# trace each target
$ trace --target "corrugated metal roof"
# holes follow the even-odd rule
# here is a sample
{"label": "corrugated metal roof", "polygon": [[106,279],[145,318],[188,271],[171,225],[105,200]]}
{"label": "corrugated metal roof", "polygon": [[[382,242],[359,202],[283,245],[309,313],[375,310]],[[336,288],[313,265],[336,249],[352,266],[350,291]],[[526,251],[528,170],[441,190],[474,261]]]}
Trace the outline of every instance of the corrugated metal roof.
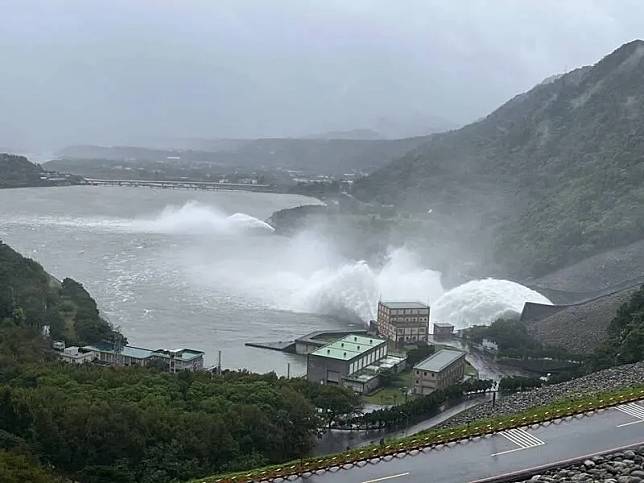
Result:
{"label": "corrugated metal roof", "polygon": [[435,372],[439,372],[460,358],[465,356],[465,352],[454,350],[443,349],[425,359],[414,366],[414,369]]}
{"label": "corrugated metal roof", "polygon": [[312,355],[342,360],[350,360],[364,353],[373,348],[387,343],[381,339],[351,334],[318,349],[311,353]]}
{"label": "corrugated metal roof", "polygon": [[428,309],[429,307],[423,303],[417,302],[380,302],[382,305],[392,309]]}

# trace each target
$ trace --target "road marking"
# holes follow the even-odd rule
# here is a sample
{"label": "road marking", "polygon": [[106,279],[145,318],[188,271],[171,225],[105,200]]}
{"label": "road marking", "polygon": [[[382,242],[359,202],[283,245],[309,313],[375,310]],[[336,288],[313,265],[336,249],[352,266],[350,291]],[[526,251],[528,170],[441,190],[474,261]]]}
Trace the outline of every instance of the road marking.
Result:
{"label": "road marking", "polygon": [[634,403],[629,403],[622,406],[618,406],[616,409],[637,419],[638,420],[618,425],[617,427],[621,427],[628,426],[635,424],[644,423],[644,407]]}
{"label": "road marking", "polygon": [[492,454],[491,456],[497,456],[527,449],[546,444],[545,442],[524,430],[519,428],[515,428],[499,433],[499,434],[514,444],[518,446],[518,448]]}
{"label": "road marking", "polygon": [[635,448],[644,445],[644,441],[641,442],[604,450],[597,452],[567,459],[552,462],[518,471],[514,471],[506,473],[498,474],[494,476],[470,481],[469,483],[491,483],[499,481],[499,479],[505,479],[509,477],[520,477],[523,475],[533,475],[537,472],[544,471],[559,466],[567,466],[572,464],[581,462],[587,459],[590,459],[595,456],[609,454]]}
{"label": "road marking", "polygon": [[374,483],[378,482],[397,478],[409,475],[411,473],[409,472],[399,474],[385,477],[377,478],[378,479],[367,480],[361,483]]}

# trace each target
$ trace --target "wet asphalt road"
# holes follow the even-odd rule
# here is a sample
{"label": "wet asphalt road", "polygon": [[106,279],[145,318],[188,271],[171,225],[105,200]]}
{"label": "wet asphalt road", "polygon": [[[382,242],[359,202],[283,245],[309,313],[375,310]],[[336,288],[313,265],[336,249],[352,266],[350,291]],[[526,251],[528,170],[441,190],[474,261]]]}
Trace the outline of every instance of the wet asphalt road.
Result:
{"label": "wet asphalt road", "polygon": [[591,414],[551,424],[512,430],[459,444],[428,450],[414,456],[394,457],[390,460],[355,468],[298,478],[297,483],[376,483],[380,482],[397,483],[426,483],[430,482],[451,483],[473,482],[545,465],[550,465],[567,459],[578,458],[598,453],[604,453],[627,445],[644,444],[644,400]]}

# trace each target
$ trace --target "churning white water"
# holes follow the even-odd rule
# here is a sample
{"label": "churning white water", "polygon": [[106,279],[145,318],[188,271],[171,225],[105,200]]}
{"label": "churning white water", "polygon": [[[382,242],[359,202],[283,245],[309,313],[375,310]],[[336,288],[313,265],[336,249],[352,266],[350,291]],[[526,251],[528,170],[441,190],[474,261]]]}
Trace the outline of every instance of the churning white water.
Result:
{"label": "churning white water", "polygon": [[[209,282],[216,285],[224,285],[239,296],[257,300],[279,310],[330,315],[366,323],[375,318],[378,301],[419,301],[431,305],[432,321],[451,322],[458,328],[490,323],[500,317],[521,311],[525,302],[551,303],[543,295],[511,281],[493,279],[473,280],[446,292],[441,285],[440,273],[422,265],[418,257],[405,247],[392,248],[382,266],[374,267],[362,260],[352,260],[341,257],[332,242],[319,233],[309,231],[270,247],[270,253],[258,245],[251,247],[255,235],[272,235],[275,229],[265,222],[245,213],[226,214],[214,207],[193,201],[180,205],[168,205],[158,213],[129,218],[85,219],[71,218],[39,219],[48,224],[89,227],[98,230],[189,236],[198,241],[192,249],[183,247],[184,255],[197,283]],[[229,244],[233,239],[233,249],[228,248],[223,257],[220,251],[223,238]]]}
{"label": "churning white water", "polygon": [[452,323],[458,328],[464,328],[476,325],[487,325],[498,318],[511,316],[521,312],[525,302],[532,302],[546,304],[551,303],[548,299],[539,293],[515,282],[488,278],[488,279],[470,281],[448,291],[439,298],[432,307],[432,320]]}
{"label": "churning white water", "polygon": [[169,234],[186,234],[197,235],[220,234],[244,234],[250,231],[267,232],[274,232],[273,227],[263,221],[244,213],[235,213],[229,216],[217,209],[194,201],[190,201],[182,206],[166,206],[158,216],[144,217],[137,220],[127,222],[124,226],[136,231]]}
{"label": "churning white water", "polygon": [[508,311],[520,311],[525,301],[548,302],[544,297],[516,283],[491,279],[472,281],[446,292],[442,286],[440,273],[425,264],[407,247],[392,247],[383,261],[376,265],[342,256],[331,236],[313,229],[288,238],[277,234],[264,221],[273,211],[312,202],[306,198],[288,195],[95,187],[77,187],[60,189],[0,190],[0,238],[43,264],[55,277],[71,276],[84,283],[113,322],[121,326],[133,344],[157,347],[192,346],[206,351],[212,364],[218,350],[223,350],[225,367],[244,367],[259,371],[275,369],[285,371],[287,358],[296,373],[305,370],[298,359],[271,351],[260,351],[244,347],[246,341],[286,340],[314,330],[347,328],[352,323],[362,326],[375,316],[378,300],[429,302],[434,320],[454,323],[458,327],[489,322]]}

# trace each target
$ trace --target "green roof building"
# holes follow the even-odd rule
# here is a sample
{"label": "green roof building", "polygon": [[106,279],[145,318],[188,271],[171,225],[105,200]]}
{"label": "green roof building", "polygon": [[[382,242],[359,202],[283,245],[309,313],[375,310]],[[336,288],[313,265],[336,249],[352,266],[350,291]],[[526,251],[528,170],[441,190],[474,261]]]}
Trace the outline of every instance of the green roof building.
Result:
{"label": "green roof building", "polygon": [[378,373],[384,368],[397,370],[397,368],[404,365],[405,360],[399,357],[388,355],[387,340],[362,335],[350,334],[338,340],[328,344],[314,351],[307,356],[307,379],[311,382],[323,384],[340,385],[351,387],[358,392],[365,393],[369,392],[377,387],[379,383]]}

